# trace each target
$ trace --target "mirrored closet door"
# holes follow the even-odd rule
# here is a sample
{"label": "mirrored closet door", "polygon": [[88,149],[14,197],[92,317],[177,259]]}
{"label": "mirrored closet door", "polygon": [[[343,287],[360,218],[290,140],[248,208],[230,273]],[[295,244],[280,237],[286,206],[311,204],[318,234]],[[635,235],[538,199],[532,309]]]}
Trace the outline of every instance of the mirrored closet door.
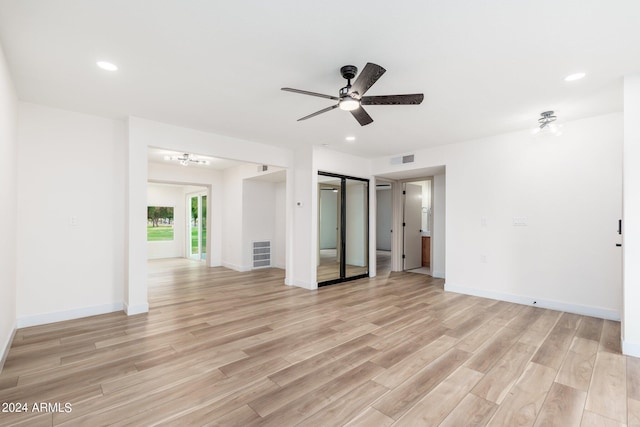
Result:
{"label": "mirrored closet door", "polygon": [[317,275],[318,286],[323,286],[368,276],[368,180],[323,172],[319,172],[318,185],[319,210],[318,215],[318,242]]}

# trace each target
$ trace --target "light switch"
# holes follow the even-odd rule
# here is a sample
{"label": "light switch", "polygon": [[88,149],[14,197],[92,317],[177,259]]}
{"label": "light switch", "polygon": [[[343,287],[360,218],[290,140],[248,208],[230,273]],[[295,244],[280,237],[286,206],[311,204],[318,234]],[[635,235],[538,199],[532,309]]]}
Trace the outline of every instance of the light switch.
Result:
{"label": "light switch", "polygon": [[513,216],[512,221],[513,226],[527,226],[527,218],[525,217],[514,217]]}

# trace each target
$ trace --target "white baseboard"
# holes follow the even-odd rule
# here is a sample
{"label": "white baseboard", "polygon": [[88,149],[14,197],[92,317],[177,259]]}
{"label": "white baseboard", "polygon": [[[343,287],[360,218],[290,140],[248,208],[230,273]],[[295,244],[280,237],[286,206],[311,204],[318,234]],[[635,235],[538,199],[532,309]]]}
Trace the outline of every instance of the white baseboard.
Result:
{"label": "white baseboard", "polygon": [[4,365],[17,330],[17,325],[15,321],[13,326],[12,331],[9,335],[5,343],[0,348],[0,373],[2,372]]}
{"label": "white baseboard", "polygon": [[445,273],[441,271],[435,271],[435,269],[432,273],[432,277],[437,278],[445,278]]}
{"label": "white baseboard", "polygon": [[128,304],[124,303],[124,311],[127,315],[131,316],[132,315],[140,314],[149,312],[149,304],[147,303],[142,304],[138,304],[130,306]]}
{"label": "white baseboard", "polygon": [[240,272],[247,272],[252,270],[252,267],[242,266],[226,262],[222,262],[222,266],[229,269]]}
{"label": "white baseboard", "polygon": [[318,288],[317,283],[308,282],[299,280],[292,280],[290,284],[292,286],[300,287],[305,289],[312,290],[317,290]]}
{"label": "white baseboard", "polygon": [[113,303],[111,304],[107,304],[62,311],[22,317],[17,319],[17,327],[21,328],[46,324],[75,319],[85,317],[104,314],[123,310],[123,303]]}
{"label": "white baseboard", "polygon": [[547,300],[534,297],[504,293],[489,291],[444,283],[444,290],[446,291],[482,297],[497,300],[538,307],[582,315],[616,321],[620,321],[620,313],[614,310],[597,307],[587,306],[576,304],[565,303],[552,300]]}
{"label": "white baseboard", "polygon": [[640,358],[640,344],[622,340],[622,352],[624,355],[631,356],[638,358]]}

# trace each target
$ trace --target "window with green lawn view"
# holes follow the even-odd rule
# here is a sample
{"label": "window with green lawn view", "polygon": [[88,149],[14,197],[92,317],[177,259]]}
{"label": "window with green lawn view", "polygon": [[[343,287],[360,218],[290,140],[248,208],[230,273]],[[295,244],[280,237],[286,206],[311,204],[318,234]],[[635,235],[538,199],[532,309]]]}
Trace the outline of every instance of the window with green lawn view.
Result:
{"label": "window with green lawn view", "polygon": [[174,239],[174,207],[148,206],[147,238],[148,241],[169,241]]}

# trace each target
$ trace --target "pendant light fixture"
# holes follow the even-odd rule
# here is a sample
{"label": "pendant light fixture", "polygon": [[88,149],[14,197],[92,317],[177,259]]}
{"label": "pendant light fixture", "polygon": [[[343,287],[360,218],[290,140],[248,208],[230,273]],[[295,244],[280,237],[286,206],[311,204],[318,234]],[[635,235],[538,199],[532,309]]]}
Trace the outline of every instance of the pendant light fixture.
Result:
{"label": "pendant light fixture", "polygon": [[185,153],[181,156],[164,156],[164,159],[168,161],[178,161],[181,165],[186,166],[190,164],[197,164],[208,165],[209,161],[196,158],[193,154]]}
{"label": "pendant light fixture", "polygon": [[556,135],[560,135],[561,131],[560,127],[554,123],[557,119],[557,117],[552,110],[541,112],[541,116],[538,120],[538,126],[531,132],[535,134],[542,132],[547,132]]}

